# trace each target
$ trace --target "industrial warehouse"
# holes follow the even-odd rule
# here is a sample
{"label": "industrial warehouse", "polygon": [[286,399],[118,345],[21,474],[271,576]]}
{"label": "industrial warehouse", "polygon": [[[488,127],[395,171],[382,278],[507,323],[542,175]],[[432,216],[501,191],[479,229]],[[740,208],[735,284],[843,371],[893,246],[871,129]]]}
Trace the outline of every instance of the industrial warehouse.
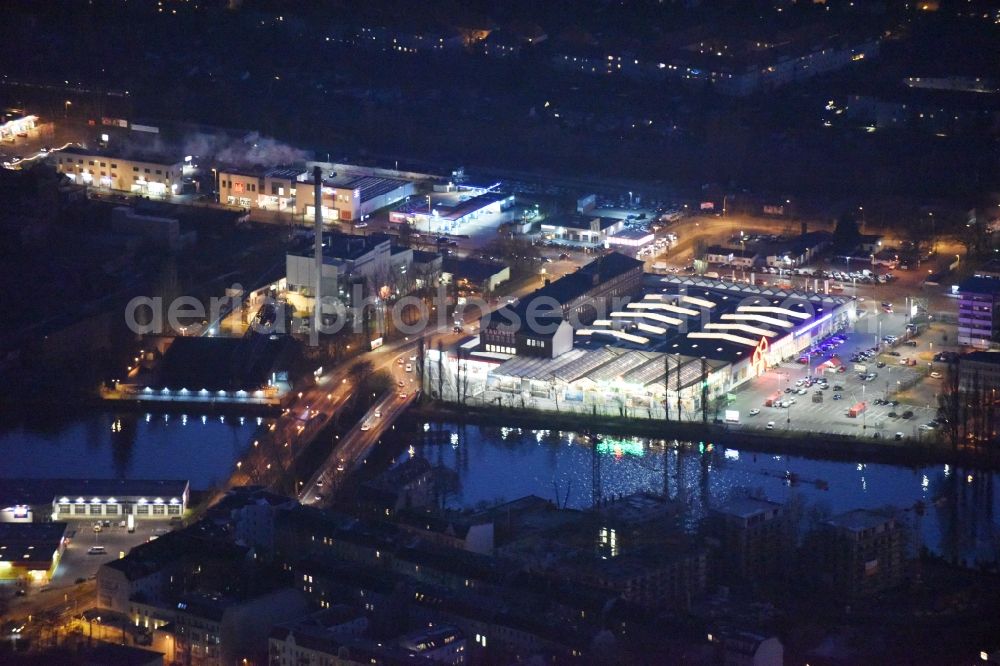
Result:
{"label": "industrial warehouse", "polygon": [[81,519],[122,519],[129,515],[139,519],[167,519],[184,515],[189,501],[189,486],[187,481],[92,479],[25,479],[19,481],[6,479],[0,499],[0,523],[26,523]]}
{"label": "industrial warehouse", "polygon": [[455,232],[465,224],[484,216],[503,213],[514,205],[514,196],[493,191],[488,188],[465,187],[452,191],[442,192],[410,199],[388,214],[390,222],[399,223],[408,223],[417,229],[432,232]]}
{"label": "industrial warehouse", "polygon": [[640,291],[621,307],[613,304],[589,324],[575,324],[575,331],[558,312],[540,310],[536,317],[527,317],[532,297],[525,298],[517,309],[517,331],[484,320],[483,340],[509,334],[507,345],[482,344],[480,337],[468,340],[446,359],[449,376],[461,395],[483,403],[532,405],[545,409],[579,410],[584,412],[641,410],[632,414],[663,418],[666,404],[671,418],[701,419],[708,404],[783,361],[795,358],[819,339],[850,327],[857,315],[850,298],[815,293],[764,288],[697,278],[645,276]]}

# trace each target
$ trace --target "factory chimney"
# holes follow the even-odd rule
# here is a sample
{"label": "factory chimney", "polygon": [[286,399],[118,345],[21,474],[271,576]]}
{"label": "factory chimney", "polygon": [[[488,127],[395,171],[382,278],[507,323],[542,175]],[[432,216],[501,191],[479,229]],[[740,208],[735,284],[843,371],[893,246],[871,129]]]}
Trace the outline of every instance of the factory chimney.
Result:
{"label": "factory chimney", "polygon": [[313,170],[314,192],[314,241],[315,281],[314,330],[318,336],[321,323],[321,302],[322,294],[321,290],[322,280],[323,254],[323,231],[322,208],[322,169],[318,166],[314,166]]}

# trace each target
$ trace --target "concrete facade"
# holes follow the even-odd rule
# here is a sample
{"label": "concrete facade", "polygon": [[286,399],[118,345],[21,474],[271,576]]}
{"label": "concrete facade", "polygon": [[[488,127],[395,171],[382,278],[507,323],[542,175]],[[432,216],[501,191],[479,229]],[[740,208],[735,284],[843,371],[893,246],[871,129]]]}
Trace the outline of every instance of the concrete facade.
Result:
{"label": "concrete facade", "polygon": [[153,196],[165,196],[178,193],[182,182],[184,165],[182,160],[163,156],[127,157],[101,151],[93,151],[81,148],[69,147],[50,158],[57,171],[69,177],[74,183],[88,185],[107,190],[121,191]]}

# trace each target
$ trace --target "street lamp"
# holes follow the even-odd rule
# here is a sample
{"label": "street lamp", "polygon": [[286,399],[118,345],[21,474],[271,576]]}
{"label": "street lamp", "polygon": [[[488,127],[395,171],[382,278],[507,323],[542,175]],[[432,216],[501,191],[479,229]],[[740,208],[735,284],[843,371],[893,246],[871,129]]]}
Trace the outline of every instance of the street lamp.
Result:
{"label": "street lamp", "polygon": [[865,398],[866,389],[866,385],[862,385],[862,400],[863,408],[862,412],[863,422],[863,431],[866,431],[867,405]]}
{"label": "street lamp", "polygon": [[64,105],[64,118],[68,118],[68,109],[72,104],[73,103],[69,100],[65,100]]}

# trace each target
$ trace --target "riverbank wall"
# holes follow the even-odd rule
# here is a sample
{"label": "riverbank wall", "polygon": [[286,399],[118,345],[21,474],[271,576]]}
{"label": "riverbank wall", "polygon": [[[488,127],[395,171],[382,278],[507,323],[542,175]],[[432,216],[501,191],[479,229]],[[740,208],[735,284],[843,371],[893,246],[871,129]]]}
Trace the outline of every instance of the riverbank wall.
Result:
{"label": "riverbank wall", "polygon": [[955,450],[949,445],[929,438],[925,440],[860,439],[854,437],[812,433],[805,431],[752,431],[725,424],[668,421],[562,413],[530,409],[429,403],[414,406],[405,416],[416,421],[443,421],[476,425],[602,433],[712,444],[741,450],[855,462],[881,463],[917,467],[933,464],[944,464],[1000,471],[1000,457],[983,451]]}

